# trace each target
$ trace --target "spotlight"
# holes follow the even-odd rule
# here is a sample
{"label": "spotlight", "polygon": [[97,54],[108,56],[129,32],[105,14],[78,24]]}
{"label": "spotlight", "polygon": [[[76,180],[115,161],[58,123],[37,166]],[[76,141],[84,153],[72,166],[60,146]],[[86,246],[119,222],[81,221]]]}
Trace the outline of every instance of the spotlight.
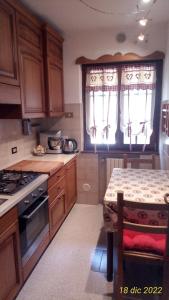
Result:
{"label": "spotlight", "polygon": [[140,41],[144,41],[145,37],[145,36],[142,32],[140,35],[139,33],[138,40]]}
{"label": "spotlight", "polygon": [[144,18],[143,18],[139,20],[139,24],[142,26],[146,26],[148,21],[148,19]]}
{"label": "spotlight", "polygon": [[142,0],[143,3],[147,3],[151,2],[151,0]]}

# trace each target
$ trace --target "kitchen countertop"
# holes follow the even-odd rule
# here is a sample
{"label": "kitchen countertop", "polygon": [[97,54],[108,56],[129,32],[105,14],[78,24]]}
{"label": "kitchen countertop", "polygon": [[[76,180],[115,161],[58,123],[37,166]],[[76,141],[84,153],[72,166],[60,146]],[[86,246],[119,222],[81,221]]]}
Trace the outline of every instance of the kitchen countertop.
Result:
{"label": "kitchen countertop", "polygon": [[65,164],[66,164],[72,159],[78,155],[78,153],[75,153],[71,154],[45,154],[44,156],[40,156],[30,155],[31,156],[26,158],[27,160],[31,160],[48,161],[54,161],[63,162],[65,166]]}
{"label": "kitchen countertop", "polygon": [[0,217],[3,215],[13,207],[17,204],[24,198],[41,184],[47,180],[48,179],[48,175],[46,174],[42,174],[33,181],[28,185],[23,188],[23,189],[11,196],[9,195],[0,194],[0,199],[8,199],[4,203],[0,205]]}
{"label": "kitchen countertop", "polygon": [[31,172],[36,172],[40,173],[47,174],[50,176],[54,174],[64,166],[64,163],[62,162],[55,161],[29,160],[23,160],[13,165],[6,169],[9,170],[13,171]]}

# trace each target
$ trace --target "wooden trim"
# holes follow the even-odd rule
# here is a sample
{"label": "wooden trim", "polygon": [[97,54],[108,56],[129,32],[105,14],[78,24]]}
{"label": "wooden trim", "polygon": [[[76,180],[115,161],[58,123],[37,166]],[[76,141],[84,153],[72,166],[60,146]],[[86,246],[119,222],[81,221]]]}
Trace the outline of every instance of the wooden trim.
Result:
{"label": "wooden trim", "polygon": [[141,56],[134,53],[129,53],[123,54],[119,52],[114,54],[115,55],[109,55],[109,54],[98,57],[100,58],[94,59],[90,59],[83,56],[80,57],[76,59],[75,63],[78,64],[94,64],[103,63],[122,62],[128,62],[141,61],[158,60],[162,60],[165,58],[165,54],[163,52],[159,51],[156,51],[146,56]]}
{"label": "wooden trim", "polygon": [[17,0],[6,0],[6,2],[12,6],[18,13],[22,14],[22,16],[26,17],[28,19],[36,26],[40,29],[41,29],[42,23],[41,18],[35,13],[26,5]]}
{"label": "wooden trim", "polygon": [[42,26],[43,30],[44,30],[48,33],[50,34],[61,43],[63,43],[64,39],[63,38],[54,28],[49,25],[49,24],[46,23]]}

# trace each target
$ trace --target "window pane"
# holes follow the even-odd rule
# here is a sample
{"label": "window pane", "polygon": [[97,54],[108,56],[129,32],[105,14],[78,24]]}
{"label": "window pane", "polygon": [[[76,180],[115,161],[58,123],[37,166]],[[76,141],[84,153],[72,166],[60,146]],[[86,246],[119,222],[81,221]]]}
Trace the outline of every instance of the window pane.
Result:
{"label": "window pane", "polygon": [[[152,125],[153,103],[153,91],[151,90],[131,90],[129,91],[124,91],[123,94],[123,106],[122,117],[121,119],[123,124],[122,124],[124,136],[124,144],[150,144],[150,139],[152,132]],[[131,128],[131,139],[130,136],[130,130]]]}
{"label": "window pane", "polygon": [[96,129],[96,135],[91,135],[91,143],[94,144],[115,144],[115,134],[117,127],[117,92],[115,91],[107,91],[103,92],[100,91],[96,92],[90,92],[89,104],[90,106],[90,113],[89,128],[93,128],[95,125]]}

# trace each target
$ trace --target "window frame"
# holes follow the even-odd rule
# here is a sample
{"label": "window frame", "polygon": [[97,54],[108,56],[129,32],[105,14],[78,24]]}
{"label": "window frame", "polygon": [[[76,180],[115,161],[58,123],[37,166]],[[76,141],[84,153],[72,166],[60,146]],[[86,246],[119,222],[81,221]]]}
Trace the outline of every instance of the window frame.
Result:
{"label": "window frame", "polygon": [[123,134],[120,130],[120,117],[119,119],[120,111],[120,98],[121,72],[118,72],[119,79],[118,98],[118,119],[116,135],[117,143],[113,145],[109,145],[109,151],[107,145],[102,144],[96,145],[90,143],[90,137],[86,130],[86,108],[85,97],[86,75],[86,71],[87,67],[104,66],[102,67],[111,66],[116,66],[121,70],[121,65],[144,64],[148,64],[153,63],[156,67],[156,83],[155,106],[154,113],[153,128],[153,132],[150,140],[150,144],[146,146],[144,153],[159,153],[159,140],[160,118],[161,99],[162,89],[162,81],[163,63],[163,59],[153,60],[155,59],[149,60],[145,60],[129,61],[102,63],[82,64],[82,90],[83,112],[83,120],[84,142],[84,151],[88,151],[92,152],[96,151],[107,152],[137,152],[141,154],[143,145],[132,145],[132,151],[129,150],[129,145],[122,144]]}

